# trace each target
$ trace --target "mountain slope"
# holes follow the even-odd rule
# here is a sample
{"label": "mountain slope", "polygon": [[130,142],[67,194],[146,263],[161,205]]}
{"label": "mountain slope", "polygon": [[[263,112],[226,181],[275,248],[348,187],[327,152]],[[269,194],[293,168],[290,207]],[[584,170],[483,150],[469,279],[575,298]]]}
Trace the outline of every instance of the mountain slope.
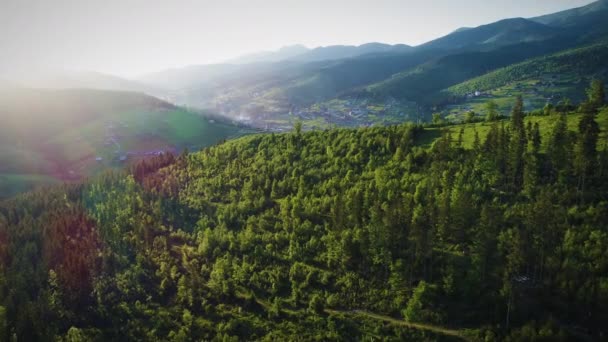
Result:
{"label": "mountain slope", "polygon": [[335,60],[355,57],[370,54],[399,53],[404,53],[412,50],[412,47],[402,44],[392,45],[374,42],[357,46],[351,45],[333,45],[309,49],[302,45],[285,46],[276,51],[266,51],[243,56],[227,61],[228,64],[242,64],[266,62],[278,62],[288,60],[303,62],[313,62]]}
{"label": "mountain slope", "polygon": [[605,19],[608,17],[608,0],[600,0],[587,6],[550,15],[530,19],[538,22],[547,23],[548,26],[559,28],[565,31],[565,35],[564,39],[568,39],[581,42],[587,42],[604,39],[608,36],[608,20]]}
{"label": "mountain slope", "polygon": [[107,167],[115,167],[162,150],[178,151],[184,148],[194,149],[209,145],[240,133],[240,129],[232,125],[216,122],[158,99],[137,93],[79,89],[63,90],[47,90],[16,88],[0,90],[0,115],[4,123],[0,126],[0,198],[27,188],[38,178],[46,180],[76,180],[93,174]]}
{"label": "mountain slope", "polygon": [[546,40],[556,36],[560,32],[559,30],[533,21],[520,18],[502,20],[494,23],[464,30],[458,30],[448,35],[434,40],[416,47],[418,49],[429,49],[452,50],[479,48],[488,48],[521,43]]}
{"label": "mountain slope", "polygon": [[313,62],[318,61],[343,59],[366,55],[367,54],[399,54],[408,52],[412,50],[412,47],[403,44],[393,45],[378,43],[369,43],[358,46],[347,46],[339,45],[315,48],[305,53],[295,56],[291,60],[303,62]]}
{"label": "mountain slope", "polygon": [[262,79],[281,78],[285,72],[291,75],[299,69],[305,70],[318,69],[337,60],[346,59],[367,55],[403,54],[412,49],[406,45],[392,45],[377,43],[371,43],[358,46],[331,46],[308,49],[300,45],[286,47],[274,52],[265,52],[235,59],[224,64],[204,65],[196,65],[162,71],[139,76],[137,81],[159,87],[165,87],[180,92],[198,88],[206,88],[219,87],[233,80],[239,82],[243,79],[248,80],[253,78]]}
{"label": "mountain slope", "polygon": [[379,83],[370,85],[366,88],[374,94],[414,100],[422,104],[431,104],[426,100],[431,100],[438,91],[476,76],[484,74],[489,71],[534,57],[561,50],[565,47],[565,43],[559,40],[552,40],[544,42],[518,44],[489,51],[476,51],[451,54],[426,63],[411,70],[394,75],[390,78]]}
{"label": "mountain slope", "polygon": [[243,64],[265,62],[276,62],[296,57],[310,51],[310,49],[302,45],[292,45],[290,46],[281,47],[279,50],[273,51],[266,51],[255,53],[250,54],[242,56],[226,61],[227,64]]}
{"label": "mountain slope", "polygon": [[561,77],[566,77],[571,76],[576,78],[591,77],[606,78],[608,75],[608,44],[596,44],[591,46],[568,50],[554,54],[537,58],[500,69],[453,86],[447,89],[446,92],[452,95],[458,95],[462,96],[477,91],[485,91],[495,89],[516,82],[524,82],[532,79],[543,78],[543,76],[552,76],[556,81]]}
{"label": "mountain slope", "polygon": [[[279,63],[244,66],[237,72],[226,74],[207,83],[185,90],[182,99],[176,102],[208,108],[233,118],[244,118],[261,127],[271,126],[286,128],[292,120],[288,113],[343,96],[378,98],[392,98],[416,102],[420,106],[434,106],[437,93],[443,89],[499,68],[531,58],[553,53],[576,46],[579,42],[560,38],[489,48],[478,51],[474,49],[460,52],[422,49],[403,54],[369,55],[341,60],[312,63]],[[304,109],[306,117],[317,119],[319,110]],[[345,107],[338,116],[348,115],[354,108]],[[400,112],[413,110],[408,104]]]}
{"label": "mountain slope", "polygon": [[481,114],[485,113],[485,104],[490,100],[497,104],[499,111],[504,114],[508,113],[512,104],[514,96],[521,95],[526,99],[525,105],[527,110],[540,110],[548,103],[555,105],[572,100],[577,102],[585,99],[584,85],[589,83],[593,79],[608,81],[608,43],[602,43],[584,47],[566,50],[561,52],[528,60],[524,62],[505,67],[442,90],[436,97],[438,103],[445,105],[443,112],[461,120],[465,113],[472,111]]}
{"label": "mountain slope", "polygon": [[549,26],[560,27],[571,27],[576,25],[583,19],[589,16],[589,15],[608,10],[608,0],[599,0],[588,5],[555,13],[532,18],[530,20]]}

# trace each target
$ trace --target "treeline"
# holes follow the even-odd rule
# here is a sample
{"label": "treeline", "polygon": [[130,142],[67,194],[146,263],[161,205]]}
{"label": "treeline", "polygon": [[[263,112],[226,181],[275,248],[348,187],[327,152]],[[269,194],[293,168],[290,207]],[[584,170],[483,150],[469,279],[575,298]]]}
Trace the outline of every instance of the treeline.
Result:
{"label": "treeline", "polygon": [[[576,109],[582,116],[575,133],[567,129],[568,114],[555,114],[554,126],[525,125],[521,98],[515,103],[509,122],[496,121],[483,141],[477,137],[471,149],[462,148],[461,138],[446,131],[428,150],[417,144],[426,128],[413,125],[303,132],[299,124],[292,133],[253,135],[178,157],[166,155],[135,165],[126,173],[110,173],[84,184],[63,186],[26,194],[0,204],[0,339],[23,341],[50,340],[76,341],[135,340],[165,341],[210,340],[450,340],[441,329],[450,329],[477,340],[561,340],[605,338],[608,315],[608,150],[600,139],[596,115],[607,115],[602,84],[596,81],[589,91],[589,99]],[[362,310],[442,328],[433,330],[378,322]],[[549,136],[548,150],[540,150],[542,136]]]}

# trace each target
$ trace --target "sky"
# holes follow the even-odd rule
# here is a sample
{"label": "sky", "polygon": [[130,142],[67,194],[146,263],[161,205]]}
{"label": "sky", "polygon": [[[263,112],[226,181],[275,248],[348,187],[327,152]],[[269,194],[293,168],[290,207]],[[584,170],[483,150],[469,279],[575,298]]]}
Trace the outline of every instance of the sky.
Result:
{"label": "sky", "polygon": [[310,47],[333,45],[357,45],[369,42],[399,43],[417,45],[449,33],[462,26],[477,26],[512,17],[531,17],[580,6],[593,2],[589,0],[423,0],[186,0],[0,0],[0,72],[16,73],[46,68],[98,71],[128,77],[161,70],[195,64],[217,63],[244,54],[267,50],[274,50],[286,45],[301,44]]}

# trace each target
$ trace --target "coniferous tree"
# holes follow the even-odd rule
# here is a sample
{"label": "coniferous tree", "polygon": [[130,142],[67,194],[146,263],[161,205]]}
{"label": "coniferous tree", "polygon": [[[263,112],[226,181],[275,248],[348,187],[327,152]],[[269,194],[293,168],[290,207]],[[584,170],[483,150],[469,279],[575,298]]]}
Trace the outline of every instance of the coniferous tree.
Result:
{"label": "coniferous tree", "polygon": [[550,171],[549,172],[550,177],[555,180],[566,177],[569,172],[570,157],[572,148],[571,145],[570,136],[567,125],[567,118],[566,114],[562,113],[557,118],[551,131],[547,145],[547,157]]}
{"label": "coniferous tree", "polygon": [[597,110],[605,104],[605,90],[603,82],[597,79],[593,79],[589,87],[586,92],[588,97],[587,102],[589,102],[593,110]]}
{"label": "coniferous tree", "polygon": [[471,111],[468,111],[465,115],[465,123],[471,123],[475,121],[475,112]]}
{"label": "coniferous tree", "polygon": [[513,130],[520,131],[524,131],[524,108],[523,99],[521,95],[516,96],[516,100],[511,112],[511,126]]}
{"label": "coniferous tree", "polygon": [[474,126],[474,134],[473,149],[478,153],[480,152],[481,146],[480,140],[478,132]]}
{"label": "coniferous tree", "polygon": [[584,192],[586,184],[592,182],[592,178],[597,164],[597,145],[599,134],[599,127],[597,122],[595,119],[595,114],[591,112],[586,112],[583,115],[579,123],[579,130],[575,163],[577,173],[579,181],[578,185],[580,190]]}
{"label": "coniferous tree", "polygon": [[511,185],[518,189],[520,188],[523,181],[524,155],[527,139],[524,124],[523,100],[521,96],[518,96],[511,113],[511,139],[509,145],[509,157],[508,162]]}
{"label": "coniferous tree", "polygon": [[490,100],[485,104],[486,117],[486,121],[494,121],[498,119],[498,107],[497,105],[494,101]]}

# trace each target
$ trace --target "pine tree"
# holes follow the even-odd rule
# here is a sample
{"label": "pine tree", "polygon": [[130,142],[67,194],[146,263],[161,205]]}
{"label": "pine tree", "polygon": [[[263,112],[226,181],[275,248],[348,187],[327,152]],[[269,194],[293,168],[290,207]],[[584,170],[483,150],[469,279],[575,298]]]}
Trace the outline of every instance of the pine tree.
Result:
{"label": "pine tree", "polygon": [[564,178],[569,172],[569,163],[571,151],[571,143],[567,125],[567,119],[566,114],[562,113],[559,116],[552,129],[547,146],[547,154],[551,178],[556,181],[559,178]]}
{"label": "pine tree", "polygon": [[523,189],[526,194],[531,197],[535,196],[536,188],[539,183],[540,176],[539,159],[538,153],[533,151],[525,153],[525,164],[523,178]]}
{"label": "pine tree", "polygon": [[524,131],[524,114],[525,116],[524,110],[523,99],[520,94],[517,98],[511,113],[511,125],[513,130]]}
{"label": "pine tree", "polygon": [[437,126],[442,124],[443,123],[443,119],[441,115],[441,113],[433,113],[432,116],[432,123]]}
{"label": "pine tree", "polygon": [[465,123],[471,123],[475,121],[475,112],[471,111],[468,111],[465,115]]}
{"label": "pine tree", "polygon": [[539,124],[537,121],[534,125],[531,136],[532,145],[532,149],[534,153],[538,153],[540,149],[541,145],[541,136],[540,131]]}
{"label": "pine tree", "polygon": [[547,116],[551,115],[554,111],[554,105],[550,103],[548,103],[544,106],[543,111],[543,113],[546,117]]}
{"label": "pine tree", "polygon": [[523,119],[524,115],[523,108],[523,100],[521,96],[518,96],[515,104],[512,110],[511,119],[511,127],[512,131],[511,136],[511,140],[509,146],[509,173],[512,185],[518,190],[523,182],[524,155],[526,144],[526,133]]}
{"label": "pine tree", "polygon": [[486,121],[494,121],[498,119],[498,107],[496,103],[494,101],[490,100],[491,101],[486,102],[485,106],[486,114]]}
{"label": "pine tree", "polygon": [[590,86],[586,91],[588,99],[587,100],[594,110],[596,110],[601,107],[605,104],[605,92],[604,85],[599,79],[595,79],[591,82]]}
{"label": "pine tree", "polygon": [[461,128],[459,132],[457,141],[456,146],[460,148],[463,144],[464,128],[465,127],[461,127]]}
{"label": "pine tree", "polygon": [[585,185],[591,181],[597,164],[597,144],[600,130],[593,113],[584,113],[579,123],[579,132],[576,157],[576,169],[579,180],[579,190],[584,193]]}
{"label": "pine tree", "polygon": [[474,134],[473,149],[477,152],[479,152],[481,148],[480,140],[478,132],[474,127]]}

